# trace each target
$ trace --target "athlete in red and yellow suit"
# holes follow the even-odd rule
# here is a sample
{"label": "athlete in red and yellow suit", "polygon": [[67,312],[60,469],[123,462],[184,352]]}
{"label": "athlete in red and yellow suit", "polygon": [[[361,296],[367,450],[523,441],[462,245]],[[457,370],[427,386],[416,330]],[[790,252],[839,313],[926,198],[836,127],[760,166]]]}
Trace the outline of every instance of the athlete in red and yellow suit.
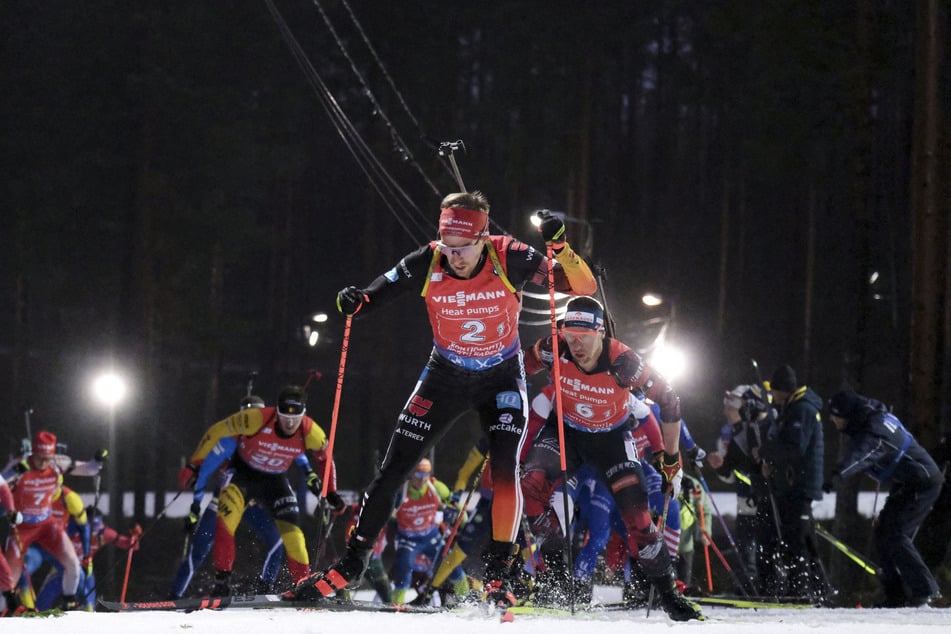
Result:
{"label": "athlete in red and yellow suit", "polygon": [[23,557],[30,545],[36,543],[57,559],[63,568],[62,594],[67,597],[74,597],[79,583],[80,564],[63,523],[53,515],[53,500],[61,494],[63,476],[56,464],[50,460],[41,458],[35,454],[28,459],[29,468],[17,479],[12,488],[15,507],[23,514],[23,522],[12,530],[6,545],[5,554],[13,580],[19,579],[23,568]]}
{"label": "athlete in red and yellow suit", "polygon": [[[217,571],[232,572],[235,558],[235,534],[247,504],[252,500],[270,510],[280,533],[288,558],[288,568],[295,583],[306,577],[309,571],[309,559],[303,533],[300,527],[298,501],[285,474],[296,456],[310,450],[318,462],[318,473],[323,473],[322,465],[326,460],[325,446],[327,442],[326,433],[306,414],[292,436],[284,435],[277,424],[278,416],[276,407],[244,409],[211,426],[202,439],[189,462],[196,465],[204,459],[219,440],[227,436],[237,437],[238,445],[232,462],[235,472],[230,483],[221,491],[218,502],[217,523],[213,549],[214,564]],[[331,469],[328,491],[336,491],[335,470]]]}
{"label": "athlete in red and yellow suit", "polygon": [[[69,487],[63,485],[59,493],[55,494],[52,503],[52,516],[57,524],[69,535],[69,522],[72,517],[80,531],[76,537],[76,542],[71,535],[70,539],[74,546],[74,550],[84,568],[88,563],[87,558],[90,552],[90,534],[86,511],[81,497]],[[34,590],[40,590],[27,575],[22,575],[19,581],[20,599],[22,606],[31,609],[36,608],[36,595]],[[29,575],[33,575],[42,563],[43,557],[41,553],[37,553],[34,561],[29,555],[26,560]],[[54,572],[43,585],[48,587],[50,583],[59,581],[62,573]],[[51,590],[47,591],[51,599],[56,599],[59,595],[58,588],[55,593]],[[53,601],[49,601],[47,605],[53,605]],[[80,583],[83,581],[80,574]]]}

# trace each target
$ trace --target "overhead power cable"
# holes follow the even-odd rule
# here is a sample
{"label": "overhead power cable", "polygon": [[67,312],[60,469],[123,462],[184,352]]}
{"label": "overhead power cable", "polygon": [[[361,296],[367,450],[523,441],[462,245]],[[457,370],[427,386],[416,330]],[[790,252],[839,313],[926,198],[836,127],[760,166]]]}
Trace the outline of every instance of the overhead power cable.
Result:
{"label": "overhead power cable", "polygon": [[[411,110],[382,61],[378,55],[375,48],[367,36],[354,12],[346,0],[341,1],[347,11],[358,33],[369,51],[381,73],[393,91],[406,114],[413,123],[423,144],[431,150],[435,151],[439,148],[432,142]],[[443,154],[439,154],[440,162],[451,176],[452,171]]]}
{"label": "overhead power cable", "polygon": [[[322,80],[281,15],[271,0],[265,0],[271,13],[292,53],[320,98],[321,102],[350,151],[394,215],[399,214],[382,190],[392,190],[394,198],[403,199],[402,212],[413,217],[407,220],[396,218],[410,235],[416,237],[406,226],[408,222],[421,229],[423,242],[429,240],[433,232],[433,226],[427,216],[396,183],[361,137],[334,98],[326,85]],[[314,4],[372,106],[374,114],[380,117],[388,129],[394,145],[404,161],[410,162],[436,196],[443,196],[419,163],[375,96],[371,88],[349,53],[319,1],[313,0]],[[407,115],[416,127],[423,145],[433,147],[383,64],[349,5],[344,1],[347,12],[381,72],[394,92]],[[443,153],[437,157],[449,175],[453,176],[453,171]],[[489,221],[499,234],[512,235],[490,216]]]}
{"label": "overhead power cable", "polygon": [[341,107],[305,53],[272,0],[264,0],[269,11],[292,55],[303,72],[348,150],[366,175],[371,185],[377,192],[404,231],[417,243],[429,241],[433,233],[432,221],[424,221],[425,215],[381,164]]}
{"label": "overhead power cable", "polygon": [[[412,164],[435,194],[439,197],[441,193],[416,160],[414,155],[397,130],[376,98],[373,91],[355,63],[326,13],[319,0],[312,0],[329,31],[357,79],[365,94],[370,101],[374,112],[385,124],[398,151],[404,159]],[[350,14],[358,28],[366,44],[373,54],[385,77],[387,77],[398,97],[405,107],[405,103],[376,54],[352,13]],[[415,118],[410,114],[411,119],[416,122]]]}

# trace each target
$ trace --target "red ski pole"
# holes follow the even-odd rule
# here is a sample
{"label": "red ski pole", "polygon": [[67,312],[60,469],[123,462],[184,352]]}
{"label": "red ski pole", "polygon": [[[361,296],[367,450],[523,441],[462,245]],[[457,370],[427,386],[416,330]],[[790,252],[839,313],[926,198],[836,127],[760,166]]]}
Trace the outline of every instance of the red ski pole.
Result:
{"label": "red ski pole", "polygon": [[128,551],[123,584],[120,599],[121,604],[125,602],[128,585],[131,569],[132,557],[135,549],[135,545],[143,531],[140,525],[136,524],[131,533],[131,539]]}
{"label": "red ski pole", "polygon": [[[565,525],[564,529],[567,542],[568,571],[573,571],[573,562],[571,524],[568,488],[569,484],[567,470],[561,383],[560,363],[558,345],[557,312],[554,279],[554,268],[555,260],[552,246],[548,244],[547,249],[548,266],[548,283],[550,302],[552,345],[553,362],[552,367],[552,374],[555,390],[555,408],[557,419],[561,473],[563,482],[563,503],[565,511]],[[569,594],[570,612],[574,615],[575,605],[573,587],[569,585]]]}

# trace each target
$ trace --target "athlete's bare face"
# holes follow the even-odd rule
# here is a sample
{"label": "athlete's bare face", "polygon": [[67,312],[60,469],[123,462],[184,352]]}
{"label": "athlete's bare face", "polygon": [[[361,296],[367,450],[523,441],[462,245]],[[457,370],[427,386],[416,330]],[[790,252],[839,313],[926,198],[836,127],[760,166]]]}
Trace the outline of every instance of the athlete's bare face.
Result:
{"label": "athlete's bare face", "polygon": [[727,421],[732,424],[738,423],[742,420],[739,413],[739,410],[735,407],[729,406],[731,405],[724,404],[723,409],[723,413]]}
{"label": "athlete's bare face", "polygon": [[30,465],[35,469],[39,471],[45,470],[53,461],[53,456],[45,456],[33,453],[30,457]]}
{"label": "athlete's bare face", "polygon": [[603,332],[589,329],[563,329],[562,334],[568,346],[572,356],[580,367],[586,371],[591,371],[596,365],[602,351],[603,339]]}
{"label": "athlete's bare face", "polygon": [[450,267],[455,275],[465,279],[471,277],[480,260],[485,240],[472,240],[455,236],[449,236],[438,243],[440,253],[446,256]]}

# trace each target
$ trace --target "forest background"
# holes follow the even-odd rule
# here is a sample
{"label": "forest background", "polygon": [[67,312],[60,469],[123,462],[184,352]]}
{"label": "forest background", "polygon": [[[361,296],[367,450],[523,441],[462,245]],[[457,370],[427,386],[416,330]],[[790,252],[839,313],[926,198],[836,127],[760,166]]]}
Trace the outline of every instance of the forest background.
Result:
{"label": "forest background", "polygon": [[[116,435],[109,468],[135,497],[134,519],[144,520],[148,493],[175,489],[174,475],[207,426],[236,409],[250,372],[258,372],[255,391],[272,403],[281,386],[317,369],[324,377],[309,387],[311,416],[328,428],[344,325],[333,305],[337,289],[366,284],[434,234],[439,199],[457,187],[438,143],[462,140],[466,150],[455,154],[466,185],[490,197],[494,227],[540,246],[527,217],[539,207],[564,211],[572,245],[605,272],[603,288],[621,339],[637,345],[659,323],[692,360],[691,370],[676,383],[691,431],[710,450],[720,429],[722,390],[753,380],[752,357],[765,375],[787,362],[824,398],[846,384],[889,403],[928,448],[946,431],[951,393],[951,332],[949,256],[949,7],[947,2],[777,0],[772,2],[646,0],[461,2],[457,1],[275,0],[5,3],[0,7],[1,83],[6,89],[0,108],[4,248],[0,254],[0,418],[4,449],[15,454],[26,422],[57,432],[75,457],[86,458]],[[364,487],[431,346],[422,301],[409,297],[354,324],[341,402],[336,456],[342,488]],[[89,397],[92,374],[109,365],[132,377],[131,398],[108,414]],[[437,449],[437,469],[449,480],[478,431],[463,423]],[[648,289],[667,298],[659,309],[645,309],[639,299]],[[546,334],[546,326],[525,326],[523,341]],[[322,335],[316,346],[308,346],[306,326]],[[317,311],[331,315],[322,326],[310,321]],[[829,440],[827,461],[834,461],[839,443]]]}

